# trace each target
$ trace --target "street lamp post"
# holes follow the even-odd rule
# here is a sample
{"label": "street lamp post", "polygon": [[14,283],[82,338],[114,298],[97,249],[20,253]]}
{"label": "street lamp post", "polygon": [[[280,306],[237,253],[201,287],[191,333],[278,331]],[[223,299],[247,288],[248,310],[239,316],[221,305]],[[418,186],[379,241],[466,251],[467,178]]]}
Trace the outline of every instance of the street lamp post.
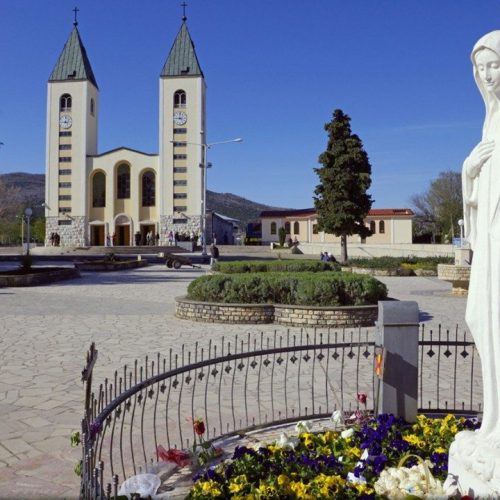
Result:
{"label": "street lamp post", "polygon": [[[185,144],[200,146],[202,149],[202,163],[199,167],[203,169],[203,174],[202,205],[202,255],[207,256],[207,236],[206,232],[207,226],[206,221],[207,211],[206,207],[207,191],[207,170],[210,166],[208,162],[208,149],[216,145],[231,143],[238,143],[243,141],[242,137],[229,140],[221,141],[210,143],[204,143],[186,142]],[[174,140],[169,142],[174,143]]]}
{"label": "street lamp post", "polygon": [[30,232],[30,223],[31,217],[33,212],[31,208],[26,208],[24,212],[25,216],[26,216],[27,230],[27,250],[26,255],[28,255],[29,257],[30,251],[30,237],[31,239]]}

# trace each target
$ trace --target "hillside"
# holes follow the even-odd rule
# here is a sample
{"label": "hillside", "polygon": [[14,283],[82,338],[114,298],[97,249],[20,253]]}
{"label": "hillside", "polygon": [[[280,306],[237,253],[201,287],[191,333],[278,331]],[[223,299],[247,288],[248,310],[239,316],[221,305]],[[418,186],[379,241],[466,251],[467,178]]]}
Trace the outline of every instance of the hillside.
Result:
{"label": "hillside", "polygon": [[[241,227],[245,228],[248,222],[257,218],[261,211],[275,209],[279,208],[257,203],[234,194],[228,193],[218,193],[207,190],[207,205],[208,209],[241,221]],[[0,174],[0,179],[4,181],[7,186],[18,187],[21,189],[21,198],[23,203],[28,202],[34,207],[42,204],[44,200],[45,178],[45,174],[13,173]]]}

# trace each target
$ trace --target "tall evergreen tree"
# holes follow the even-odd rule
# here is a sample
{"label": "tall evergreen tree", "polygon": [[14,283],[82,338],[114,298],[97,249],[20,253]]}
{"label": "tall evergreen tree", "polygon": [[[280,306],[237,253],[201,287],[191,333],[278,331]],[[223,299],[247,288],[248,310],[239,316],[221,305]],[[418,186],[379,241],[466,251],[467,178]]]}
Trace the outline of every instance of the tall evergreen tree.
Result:
{"label": "tall evergreen tree", "polygon": [[347,235],[358,234],[363,238],[371,234],[370,230],[365,225],[364,220],[372,206],[372,200],[367,191],[371,184],[371,166],[361,141],[359,137],[351,132],[350,117],[337,108],[333,114],[333,119],[323,127],[328,134],[327,150],[319,156],[319,162],[323,166],[314,169],[320,180],[320,184],[316,187],[314,200],[318,218],[318,229],[341,237],[341,262],[347,261]]}

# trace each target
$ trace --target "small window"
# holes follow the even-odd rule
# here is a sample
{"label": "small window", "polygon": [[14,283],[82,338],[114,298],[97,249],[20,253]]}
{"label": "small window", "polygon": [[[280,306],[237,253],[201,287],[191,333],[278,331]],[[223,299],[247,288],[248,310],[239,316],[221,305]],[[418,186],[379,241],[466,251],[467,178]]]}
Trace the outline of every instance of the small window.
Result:
{"label": "small window", "polygon": [[187,219],[185,218],[174,218],[173,220],[173,224],[187,224]]}
{"label": "small window", "polygon": [[277,231],[277,226],[276,222],[272,222],[270,228],[270,232],[272,235],[276,235]]}
{"label": "small window", "polygon": [[59,157],[59,162],[63,163],[64,162],[70,162],[72,161],[72,157]]}
{"label": "small window", "polygon": [[173,184],[175,185],[173,186],[186,186],[187,184],[187,180],[174,180]]}
{"label": "small window", "polygon": [[174,94],[174,107],[185,107],[186,105],[186,94],[184,90],[177,90]]}
{"label": "small window", "polygon": [[59,200],[62,201],[66,201],[71,200],[71,195],[59,195]]}
{"label": "small window", "polygon": [[60,169],[59,171],[59,175],[71,175],[72,171],[71,169]]}
{"label": "small window", "polygon": [[71,225],[72,224],[72,220],[70,219],[65,219],[63,220],[59,220],[58,223],[59,226],[67,225]]}
{"label": "small window", "polygon": [[59,146],[59,150],[70,150],[72,149],[72,145],[70,144],[60,144]]}
{"label": "small window", "polygon": [[94,174],[92,181],[92,206],[96,208],[105,207],[106,203],[105,193],[106,191],[106,180],[104,172],[98,172]]}
{"label": "small window", "polygon": [[118,165],[117,174],[117,199],[130,199],[130,169],[129,165],[125,164]]}
{"label": "small window", "polygon": [[183,212],[187,211],[187,206],[174,206],[173,209],[174,207],[174,212]]}
{"label": "small window", "polygon": [[72,184],[71,182],[59,182],[59,188],[71,188]]}
{"label": "small window", "polygon": [[187,128],[174,128],[174,134],[186,134],[187,132]]}
{"label": "small window", "polygon": [[313,229],[313,234],[318,234],[318,224],[313,224],[312,231]]}
{"label": "small window", "polygon": [[294,234],[296,235],[300,234],[300,227],[299,222],[294,222]]}
{"label": "small window", "polygon": [[185,147],[187,146],[187,142],[185,141],[174,141],[173,144],[174,147]]}
{"label": "small window", "polygon": [[174,193],[174,199],[187,199],[187,193]]}
{"label": "small window", "polygon": [[72,135],[72,131],[60,131],[59,133],[59,137],[71,137]]}
{"label": "small window", "polygon": [[173,170],[174,173],[186,173],[187,171],[187,167],[174,167]]}
{"label": "small window", "polygon": [[187,159],[187,154],[174,154],[173,157],[175,161],[175,159],[179,160],[183,160]]}
{"label": "small window", "polygon": [[90,103],[90,112],[93,117],[95,113],[95,103],[93,98],[91,98]]}
{"label": "small window", "polygon": [[60,98],[60,111],[71,111],[72,105],[72,99],[71,95],[67,94],[63,94]]}
{"label": "small window", "polygon": [[370,221],[370,230],[372,234],[376,234],[376,225],[375,221]]}
{"label": "small window", "polygon": [[147,171],[149,172],[144,173],[142,177],[142,207],[148,207],[155,206],[155,173],[151,171]]}
{"label": "small window", "polygon": [[71,207],[59,207],[59,213],[70,213],[71,211]]}
{"label": "small window", "polygon": [[379,224],[379,233],[384,234],[385,232],[385,223],[384,221],[380,221]]}
{"label": "small window", "polygon": [[286,222],[285,225],[285,233],[288,235],[292,234],[291,233],[291,226],[290,222]]}

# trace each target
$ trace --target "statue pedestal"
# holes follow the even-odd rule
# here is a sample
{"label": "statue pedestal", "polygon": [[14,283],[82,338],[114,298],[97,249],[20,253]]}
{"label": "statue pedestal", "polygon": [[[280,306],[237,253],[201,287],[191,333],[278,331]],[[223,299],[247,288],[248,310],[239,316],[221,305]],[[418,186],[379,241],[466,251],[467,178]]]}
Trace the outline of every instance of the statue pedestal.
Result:
{"label": "statue pedestal", "polygon": [[450,448],[448,470],[450,476],[458,479],[458,487],[461,494],[481,499],[500,499],[500,447],[497,447],[500,443],[487,438],[483,438],[476,432],[468,431],[458,433]]}

